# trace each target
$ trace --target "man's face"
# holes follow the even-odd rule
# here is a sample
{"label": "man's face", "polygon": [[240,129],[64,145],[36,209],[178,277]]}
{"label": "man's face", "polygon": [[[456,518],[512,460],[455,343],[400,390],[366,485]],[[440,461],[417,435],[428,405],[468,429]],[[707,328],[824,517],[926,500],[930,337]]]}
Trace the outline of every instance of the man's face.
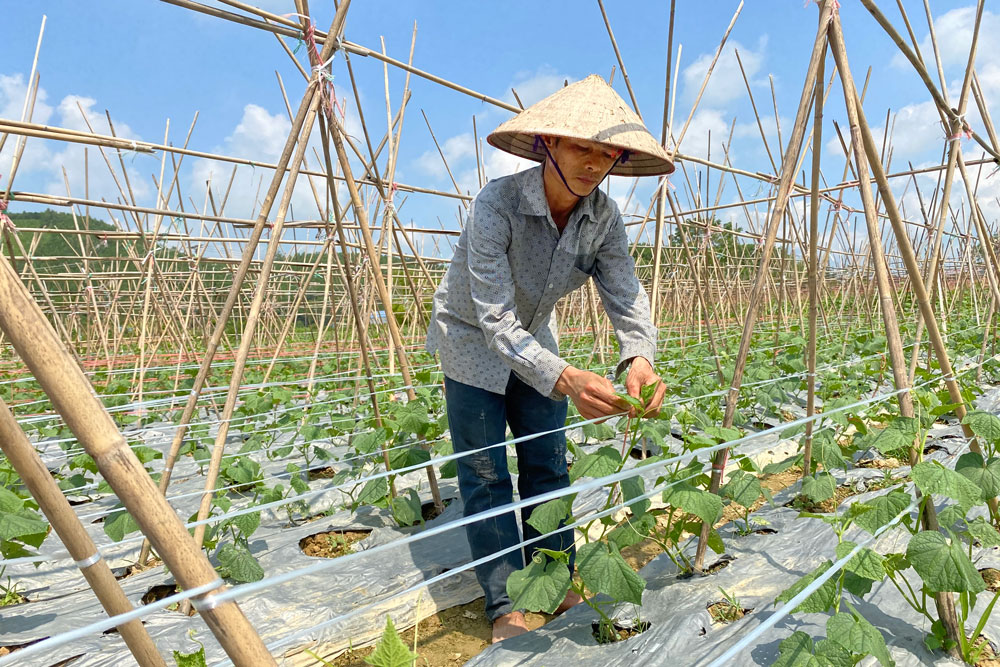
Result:
{"label": "man's face", "polygon": [[579,193],[590,193],[597,187],[621,153],[621,150],[586,140],[550,137],[546,136],[543,139],[556,161],[572,191]]}

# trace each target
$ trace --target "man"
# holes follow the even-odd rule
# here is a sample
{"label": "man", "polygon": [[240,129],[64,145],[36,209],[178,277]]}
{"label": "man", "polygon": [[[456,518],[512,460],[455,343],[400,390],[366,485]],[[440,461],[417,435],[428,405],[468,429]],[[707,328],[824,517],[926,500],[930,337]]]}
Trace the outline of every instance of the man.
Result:
{"label": "man", "polygon": [[[488,183],[476,197],[448,271],[434,297],[426,349],[439,352],[444,377],[449,428],[455,452],[474,451],[458,460],[458,480],[466,517],[513,502],[505,446],[489,447],[505,440],[507,424],[516,438],[526,438],[516,445],[521,499],[569,486],[564,431],[569,396],[585,420],[625,412],[610,380],[560,359],[552,311],[557,301],[593,277],[619,342],[621,358],[617,373],[627,368],[626,391],[638,398],[642,385],[659,384],[646,409],[658,410],[666,390],[653,369],[657,341],[647,296],[636,277],[624,223],[616,205],[598,187],[609,173],[630,176],[668,174],[674,169],[666,153],[621,98],[601,77],[592,75],[557,92],[503,124],[487,138],[495,147],[544,164]],[[508,575],[526,564],[537,548],[568,551],[573,569],[573,530],[564,530],[476,567],[495,642],[527,631],[522,611],[514,609],[505,589]],[[513,512],[468,525],[467,534],[474,559],[484,558],[521,542]],[[521,511],[524,541],[540,536],[526,521],[532,508]],[[582,601],[571,591],[556,613]]]}

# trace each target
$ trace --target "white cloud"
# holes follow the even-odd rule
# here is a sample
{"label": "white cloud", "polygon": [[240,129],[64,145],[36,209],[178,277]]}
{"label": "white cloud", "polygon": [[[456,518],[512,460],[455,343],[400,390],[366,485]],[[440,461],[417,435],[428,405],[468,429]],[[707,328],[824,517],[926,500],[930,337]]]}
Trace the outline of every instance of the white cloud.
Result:
{"label": "white cloud", "polygon": [[[24,74],[18,73],[13,75],[6,75],[0,74],[0,118],[15,120],[20,120],[28,91]],[[47,124],[52,114],[52,107],[46,103],[47,94],[44,88],[39,87],[32,114],[32,121],[36,123]]]}
{"label": "white cloud", "polygon": [[516,90],[517,94],[525,108],[562,88],[567,83],[573,83],[577,78],[568,75],[562,74],[549,65],[543,65],[533,72],[529,71],[521,71],[515,75],[514,80],[505,92],[504,98],[511,103],[516,104],[516,101],[509,88]]}
{"label": "white cloud", "polygon": [[711,153],[717,161],[721,161],[723,153],[722,146],[728,139],[730,130],[730,122],[726,118],[723,111],[709,108],[702,108],[696,111],[682,138],[680,134],[684,129],[683,121],[679,121],[670,129],[675,140],[681,140],[680,151],[686,155],[705,157],[709,154],[709,138],[711,137],[712,147]]}
{"label": "white cloud", "polygon": [[[968,60],[976,12],[974,5],[953,9],[935,18],[934,23],[935,33],[943,67],[959,66],[964,70]],[[979,33],[977,60],[981,65],[984,60],[997,60],[996,51],[992,47],[992,39],[1000,30],[1000,15],[984,10]],[[919,44],[921,56],[931,72],[935,72],[933,47],[928,33]],[[893,57],[892,65],[906,69],[912,67],[900,51]]]}
{"label": "white cloud", "polygon": [[[702,98],[701,103],[711,107],[721,105],[746,94],[744,81],[738,63],[742,62],[747,78],[752,84],[756,83],[755,78],[765,61],[768,39],[766,33],[758,39],[756,49],[747,48],[735,40],[729,40],[723,50],[709,80]],[[682,70],[683,97],[693,102],[715,55],[715,51],[702,53],[695,61]],[[739,51],[739,62],[735,55]]]}

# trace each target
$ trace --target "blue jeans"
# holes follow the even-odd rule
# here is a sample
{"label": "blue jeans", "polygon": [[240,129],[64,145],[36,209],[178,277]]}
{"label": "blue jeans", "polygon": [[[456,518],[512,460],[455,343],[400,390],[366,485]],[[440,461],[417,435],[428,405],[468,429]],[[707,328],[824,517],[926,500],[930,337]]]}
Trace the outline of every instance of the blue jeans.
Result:
{"label": "blue jeans", "polygon": [[[446,402],[449,428],[455,453],[469,451],[504,441],[508,424],[515,438],[564,427],[567,413],[567,400],[555,401],[540,394],[512,373],[505,394],[497,394],[445,378]],[[508,470],[506,447],[497,447],[460,458],[457,463],[459,487],[466,517],[511,503],[513,498],[512,481]],[[516,444],[519,495],[523,499],[569,486],[565,433],[560,431]],[[571,572],[575,556],[573,530],[565,530],[552,533],[518,551],[512,551],[476,567],[477,578],[484,591],[486,615],[491,621],[515,610],[505,590],[508,576],[528,563],[537,548],[569,551]],[[521,542],[514,512],[469,524],[466,528],[473,558],[480,559]],[[526,521],[536,505],[521,509],[522,528],[525,541],[540,536]]]}

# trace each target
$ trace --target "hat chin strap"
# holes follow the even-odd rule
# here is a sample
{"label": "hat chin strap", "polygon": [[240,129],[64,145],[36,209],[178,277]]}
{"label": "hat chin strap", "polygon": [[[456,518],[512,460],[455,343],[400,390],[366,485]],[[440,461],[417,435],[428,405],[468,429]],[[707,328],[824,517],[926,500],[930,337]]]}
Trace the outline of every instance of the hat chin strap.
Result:
{"label": "hat chin strap", "polygon": [[[543,148],[548,158],[555,168],[566,189],[573,195],[580,199],[584,198],[590,194],[585,195],[581,195],[575,192],[569,185],[556,160],[549,150],[545,142],[540,135],[535,135],[533,150],[537,151],[539,145]],[[629,151],[623,150],[595,186],[595,190],[618,164],[626,162],[629,156]]]}

